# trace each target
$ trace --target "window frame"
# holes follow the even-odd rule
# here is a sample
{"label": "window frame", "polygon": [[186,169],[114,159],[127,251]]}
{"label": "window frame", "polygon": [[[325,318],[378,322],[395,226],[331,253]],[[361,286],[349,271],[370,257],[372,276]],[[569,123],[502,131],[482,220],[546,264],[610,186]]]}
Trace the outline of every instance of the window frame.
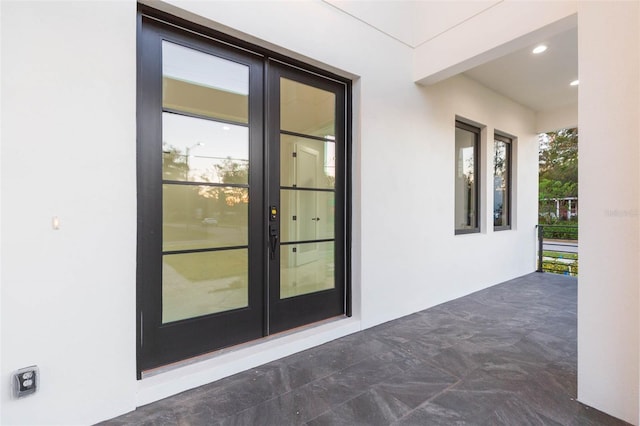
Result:
{"label": "window frame", "polygon": [[512,229],[512,196],[513,166],[512,162],[513,158],[513,138],[501,133],[495,132],[494,135],[494,154],[493,158],[495,159],[495,146],[498,141],[503,142],[507,148],[506,153],[507,169],[505,174],[507,180],[505,189],[507,196],[507,200],[506,207],[507,211],[506,218],[506,224],[496,226],[495,222],[496,218],[495,213],[495,196],[496,192],[495,183],[495,167],[493,176],[494,180],[493,187],[494,206],[493,213],[493,227],[494,231],[508,230]]}
{"label": "window frame", "polygon": [[[481,128],[467,123],[456,118],[455,125],[455,129],[459,129],[467,131],[474,134],[474,182],[473,186],[475,193],[474,205],[475,217],[474,223],[472,228],[457,228],[455,220],[457,209],[456,201],[457,197],[455,183],[454,186],[454,234],[458,235],[480,233],[480,192],[481,188],[480,183],[480,175],[481,169],[480,164],[481,132]],[[454,135],[455,164],[454,169],[454,177],[458,173],[458,152]]]}

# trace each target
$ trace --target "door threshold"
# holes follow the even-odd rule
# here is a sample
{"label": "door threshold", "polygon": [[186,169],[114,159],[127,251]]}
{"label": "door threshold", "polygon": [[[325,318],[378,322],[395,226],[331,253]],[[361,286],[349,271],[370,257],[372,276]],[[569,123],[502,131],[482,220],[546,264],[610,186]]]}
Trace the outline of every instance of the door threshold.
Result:
{"label": "door threshold", "polygon": [[179,369],[220,357],[266,344],[274,340],[280,339],[316,328],[321,327],[348,319],[345,315],[340,315],[335,317],[330,318],[277,333],[254,340],[224,348],[193,357],[155,368],[143,371],[141,374],[142,380],[163,374],[174,370]]}

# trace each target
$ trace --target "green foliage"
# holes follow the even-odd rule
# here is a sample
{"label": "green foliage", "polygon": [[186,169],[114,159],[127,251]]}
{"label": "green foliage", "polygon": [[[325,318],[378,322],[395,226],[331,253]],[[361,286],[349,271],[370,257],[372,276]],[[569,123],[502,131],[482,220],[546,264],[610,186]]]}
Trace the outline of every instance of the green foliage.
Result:
{"label": "green foliage", "polygon": [[554,223],[559,219],[555,217],[555,202],[551,200],[578,196],[578,130],[574,128],[561,130],[540,135],[539,168],[539,211],[541,223]]}
{"label": "green foliage", "polygon": [[578,170],[578,133],[577,129],[564,129],[559,131],[547,133],[541,137],[539,157],[539,177],[549,181],[560,182],[561,186],[567,183],[573,183],[576,185],[571,187],[571,191],[564,196],[577,196]]}
{"label": "green foliage", "polygon": [[[571,221],[569,222],[561,222],[563,223],[567,223],[570,225],[565,225],[543,226],[543,239],[566,240],[578,241],[578,227],[576,222]],[[576,223],[575,225],[571,225],[571,223]]]}
{"label": "green foliage", "polygon": [[578,259],[570,263],[567,263],[556,260],[550,259],[543,259],[543,271],[548,272],[567,275],[576,276],[578,275]]}
{"label": "green foliage", "polygon": [[539,181],[539,200],[562,198],[569,197],[577,197],[577,191],[578,183],[570,181],[564,182],[541,177]]}
{"label": "green foliage", "polygon": [[544,272],[548,272],[567,275],[576,276],[578,275],[579,266],[577,253],[572,253],[549,251],[543,251],[543,257],[542,268]]}
{"label": "green foliage", "polygon": [[545,250],[544,252],[543,250],[543,257],[561,258],[564,259],[577,260],[578,258],[578,254],[576,253],[563,252],[553,251],[549,251]]}

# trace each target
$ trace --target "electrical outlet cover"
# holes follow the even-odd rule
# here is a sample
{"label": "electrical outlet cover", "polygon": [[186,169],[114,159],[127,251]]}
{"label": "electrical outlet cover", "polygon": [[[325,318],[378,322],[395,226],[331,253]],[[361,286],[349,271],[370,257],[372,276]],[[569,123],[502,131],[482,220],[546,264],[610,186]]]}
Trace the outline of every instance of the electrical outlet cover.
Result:
{"label": "electrical outlet cover", "polygon": [[13,393],[15,398],[21,398],[35,393],[39,386],[39,370],[37,366],[31,366],[23,368],[16,371],[12,374],[12,383]]}

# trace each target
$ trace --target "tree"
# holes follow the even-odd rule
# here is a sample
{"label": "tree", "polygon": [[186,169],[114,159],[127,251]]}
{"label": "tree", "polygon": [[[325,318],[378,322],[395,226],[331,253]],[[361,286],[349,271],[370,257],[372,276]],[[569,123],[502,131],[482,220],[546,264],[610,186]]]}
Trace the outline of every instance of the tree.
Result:
{"label": "tree", "polygon": [[540,136],[539,166],[539,186],[540,214],[546,213],[547,217],[551,218],[555,212],[555,202],[547,202],[543,200],[552,200],[578,196],[578,128],[560,130],[556,132],[549,132]]}
{"label": "tree", "polygon": [[565,129],[555,132],[550,132],[542,135],[541,140],[539,158],[539,170],[540,178],[555,181],[576,183],[575,193],[569,196],[577,196],[578,168],[578,129]]}

